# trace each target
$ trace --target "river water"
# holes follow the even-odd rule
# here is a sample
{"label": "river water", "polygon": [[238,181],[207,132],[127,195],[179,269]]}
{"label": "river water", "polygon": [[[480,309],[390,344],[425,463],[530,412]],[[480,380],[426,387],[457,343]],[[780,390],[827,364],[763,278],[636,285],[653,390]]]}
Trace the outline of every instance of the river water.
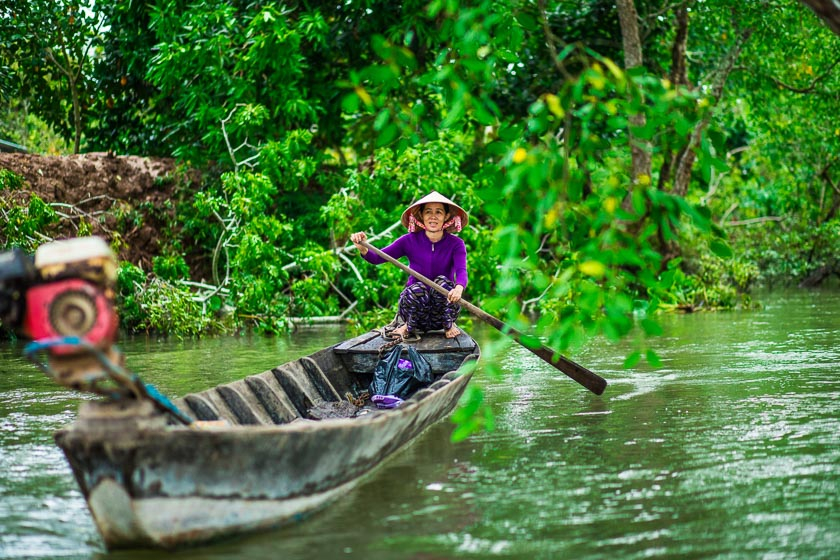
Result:
{"label": "river water", "polygon": [[[501,351],[499,361],[508,374],[500,380],[478,372],[473,382],[481,386],[495,414],[496,429],[450,444],[451,424],[440,423],[383,466],[341,501],[297,526],[173,553],[105,550],[63,457],[52,441],[52,432],[73,419],[79,397],[59,389],[20,357],[21,344],[0,346],[0,558],[133,560],[169,557],[180,559],[305,559],[360,558],[425,560],[459,558],[559,559],[642,558],[809,559],[840,557],[840,294],[836,290],[764,294],[762,311],[674,315],[663,318],[665,334],[655,342],[663,367],[620,368],[633,341],[617,345],[593,342],[573,358],[611,381],[604,396],[595,397],[515,344]],[[164,392],[176,396],[264,370],[343,339],[340,328],[303,330],[285,338],[233,337],[194,341],[122,340],[130,367]],[[474,334],[484,344],[498,338],[493,331],[477,328]]]}

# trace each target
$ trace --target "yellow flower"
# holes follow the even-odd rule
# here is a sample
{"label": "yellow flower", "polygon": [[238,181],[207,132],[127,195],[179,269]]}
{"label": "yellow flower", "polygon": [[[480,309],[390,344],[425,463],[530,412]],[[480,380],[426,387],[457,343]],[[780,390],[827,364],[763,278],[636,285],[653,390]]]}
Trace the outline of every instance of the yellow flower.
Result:
{"label": "yellow flower", "polygon": [[513,155],[513,162],[518,164],[524,162],[527,156],[527,151],[522,147],[516,149]]}
{"label": "yellow flower", "polygon": [[559,118],[564,118],[565,113],[560,103],[559,99],[556,95],[552,94],[546,94],[545,97],[545,101],[550,111]]}
{"label": "yellow flower", "polygon": [[602,263],[598,261],[591,260],[582,263],[578,266],[579,270],[584,274],[594,277],[599,277],[603,276],[606,272],[606,266]]}
{"label": "yellow flower", "polygon": [[545,227],[550,230],[555,228],[558,222],[559,215],[556,208],[552,208],[545,214],[544,221]]}

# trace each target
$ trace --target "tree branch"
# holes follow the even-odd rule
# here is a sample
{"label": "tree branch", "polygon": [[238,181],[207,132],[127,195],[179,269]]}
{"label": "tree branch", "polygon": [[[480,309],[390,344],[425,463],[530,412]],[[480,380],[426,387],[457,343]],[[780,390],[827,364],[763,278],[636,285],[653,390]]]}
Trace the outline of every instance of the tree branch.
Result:
{"label": "tree branch", "polygon": [[750,225],[758,223],[763,223],[773,221],[781,221],[785,218],[774,216],[765,216],[767,217],[762,217],[743,220],[737,220],[728,222],[722,225],[726,226],[724,227],[737,226]]}
{"label": "tree branch", "polygon": [[830,64],[824,72],[814,77],[808,85],[804,87],[798,87],[788,84],[773,76],[768,77],[777,85],[794,93],[805,94],[812,93],[817,90],[817,86],[831,74],[836,66],[840,63],[840,58],[839,58]]}
{"label": "tree branch", "polygon": [[546,13],[545,0],[540,0],[539,3],[540,18],[544,34],[545,34],[547,46],[551,55],[552,61],[556,69],[568,80],[574,79],[567,70],[562,62],[558,60],[558,53],[556,47],[557,43],[563,44],[563,41],[558,38],[553,32],[550,27]]}
{"label": "tree branch", "polygon": [[[682,197],[686,195],[693,165],[696,159],[695,147],[699,145],[703,132],[711,121],[711,111],[709,111],[693,130],[688,144],[678,159],[674,180],[673,193]],[[717,102],[722,96],[726,82],[734,67],[737,59],[740,55],[743,46],[752,34],[752,29],[743,32],[724,59],[720,67],[715,71],[717,75],[712,85],[711,95]]]}

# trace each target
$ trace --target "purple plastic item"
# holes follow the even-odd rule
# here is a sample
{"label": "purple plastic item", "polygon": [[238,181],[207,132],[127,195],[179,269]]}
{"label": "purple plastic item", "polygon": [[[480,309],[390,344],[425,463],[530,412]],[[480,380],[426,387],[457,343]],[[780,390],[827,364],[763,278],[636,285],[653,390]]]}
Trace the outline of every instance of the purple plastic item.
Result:
{"label": "purple plastic item", "polygon": [[411,361],[407,359],[400,358],[397,364],[397,368],[403,370],[409,370],[413,369],[413,365]]}
{"label": "purple plastic item", "polygon": [[378,408],[383,409],[391,409],[395,408],[399,406],[404,402],[401,398],[391,395],[372,395],[371,400]]}

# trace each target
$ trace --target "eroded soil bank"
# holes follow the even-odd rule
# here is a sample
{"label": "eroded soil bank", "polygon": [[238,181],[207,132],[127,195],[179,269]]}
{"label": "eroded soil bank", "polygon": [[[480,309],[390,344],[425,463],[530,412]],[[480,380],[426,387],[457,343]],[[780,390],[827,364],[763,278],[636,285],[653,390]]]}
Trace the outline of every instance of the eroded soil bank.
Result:
{"label": "eroded soil bank", "polygon": [[0,169],[6,169],[24,179],[24,185],[10,188],[7,181],[0,184],[0,210],[5,211],[14,205],[26,206],[32,194],[37,195],[62,215],[62,219],[43,234],[55,239],[77,236],[82,221],[89,225],[93,234],[102,235],[110,242],[119,237],[119,257],[151,271],[151,258],[160,253],[161,230],[174,218],[175,207],[174,200],[183,186],[198,190],[200,178],[198,172],[184,172],[174,159],[131,156],[119,156],[103,153],[92,153],[67,156],[47,156],[13,153],[0,153]]}

